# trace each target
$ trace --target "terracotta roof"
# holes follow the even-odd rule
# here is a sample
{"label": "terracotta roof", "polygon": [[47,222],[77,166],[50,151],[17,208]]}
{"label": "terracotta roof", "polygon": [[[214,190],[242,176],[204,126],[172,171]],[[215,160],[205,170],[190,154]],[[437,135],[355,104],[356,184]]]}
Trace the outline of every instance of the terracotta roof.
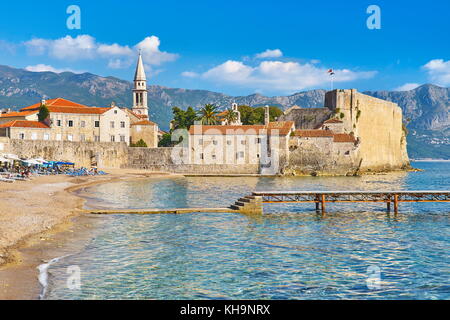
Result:
{"label": "terracotta roof", "polygon": [[127,108],[124,108],[122,109],[129,113],[135,117],[139,119],[148,119],[148,116],[146,115],[141,115],[137,114],[131,110]]}
{"label": "terracotta roof", "polygon": [[34,128],[47,129],[50,127],[45,124],[41,122],[35,121],[18,120],[14,120],[0,125],[0,128],[9,128],[13,127],[22,128]]}
{"label": "terracotta roof", "polygon": [[330,120],[326,120],[324,123],[324,124],[337,123],[343,123],[343,121],[336,119],[328,119]]}
{"label": "terracotta roof", "polygon": [[110,110],[112,108],[107,108],[87,107],[66,107],[52,106],[48,106],[48,110],[52,113],[61,113],[82,114],[102,114]]}
{"label": "terracotta roof", "polygon": [[302,137],[333,137],[334,133],[330,130],[296,130],[294,134],[295,136]]}
{"label": "terracotta roof", "polygon": [[262,125],[198,125],[194,125],[190,127],[189,132],[190,135],[214,135],[218,134],[229,135],[259,134],[264,134],[285,136],[289,134],[295,122],[288,121],[286,122],[271,122],[268,126]]}
{"label": "terracotta roof", "polygon": [[154,125],[152,126],[157,125],[153,122],[148,120],[142,120],[140,121],[139,121],[135,123],[131,124],[132,126],[137,125]]}
{"label": "terracotta roof", "polygon": [[[73,102],[69,100],[61,98],[58,98],[54,99],[46,100],[46,101],[45,105],[48,107],[52,106],[59,107],[69,107],[84,108],[88,108],[88,106]],[[41,106],[41,102],[40,102],[33,105],[21,109],[21,111],[28,110],[37,110]]]}
{"label": "terracotta roof", "polygon": [[11,112],[3,114],[0,114],[0,117],[4,118],[13,117],[24,117],[30,115],[36,114],[39,111],[23,111],[21,112]]}
{"label": "terracotta roof", "polygon": [[338,134],[334,134],[334,142],[341,143],[355,143],[356,141],[355,137],[353,135],[344,133],[340,133]]}

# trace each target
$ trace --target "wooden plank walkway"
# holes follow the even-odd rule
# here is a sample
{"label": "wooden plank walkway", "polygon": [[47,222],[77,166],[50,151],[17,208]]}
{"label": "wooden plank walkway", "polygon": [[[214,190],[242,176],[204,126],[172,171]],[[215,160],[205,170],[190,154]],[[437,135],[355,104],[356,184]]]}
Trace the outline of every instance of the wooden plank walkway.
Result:
{"label": "wooden plank walkway", "polygon": [[326,210],[326,203],[330,202],[337,203],[371,202],[375,203],[379,202],[386,203],[388,212],[391,208],[391,202],[394,206],[394,211],[397,215],[400,202],[450,202],[450,191],[431,191],[428,190],[424,191],[263,191],[253,192],[253,197],[262,197],[262,203],[315,203],[317,211],[321,208],[323,214]]}
{"label": "wooden plank walkway", "polygon": [[236,211],[229,208],[175,208],[173,209],[119,209],[113,210],[95,209],[83,210],[83,212],[90,214],[106,215],[117,214],[134,214],[139,215],[162,214],[176,214],[199,213],[203,212],[214,213],[235,213]]}

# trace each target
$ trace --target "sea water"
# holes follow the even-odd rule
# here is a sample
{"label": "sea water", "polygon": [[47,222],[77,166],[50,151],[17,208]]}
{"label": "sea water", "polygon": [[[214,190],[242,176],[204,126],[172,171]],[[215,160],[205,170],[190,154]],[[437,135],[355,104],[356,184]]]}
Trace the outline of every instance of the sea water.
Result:
{"label": "sea water", "polygon": [[[314,204],[264,204],[265,215],[259,216],[219,213],[197,213],[178,215],[125,215],[101,216],[101,227],[92,231],[92,239],[82,252],[54,261],[48,268],[48,286],[45,290],[45,299],[450,299],[450,204],[442,203],[400,204],[400,215],[387,214],[385,204],[329,204],[327,216],[323,217],[315,212]],[[256,190],[450,190],[450,162],[413,163],[425,172],[406,172],[358,177],[285,177],[281,178],[235,177],[178,177],[119,182],[95,186],[89,189],[90,199],[88,204],[111,209],[146,208],[227,207],[239,198]],[[79,286],[71,286],[74,277],[78,277]],[[75,275],[69,270],[80,270]]]}

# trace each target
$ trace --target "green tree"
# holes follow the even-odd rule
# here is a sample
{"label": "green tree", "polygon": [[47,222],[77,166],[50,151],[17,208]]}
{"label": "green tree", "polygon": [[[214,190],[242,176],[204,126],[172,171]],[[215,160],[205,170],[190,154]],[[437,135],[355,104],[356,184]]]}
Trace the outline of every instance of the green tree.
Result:
{"label": "green tree", "polygon": [[201,121],[203,125],[214,125],[218,123],[217,115],[218,113],[218,107],[213,104],[207,104],[199,110],[199,116]]}
{"label": "green tree", "polygon": [[43,122],[48,118],[50,114],[49,110],[46,105],[42,104],[41,105],[39,109],[38,117],[38,121]]}
{"label": "green tree", "polygon": [[[241,115],[241,118],[243,124],[254,125],[260,124],[264,124],[265,112],[265,107],[258,107],[256,108],[251,108],[251,113],[247,115],[246,116],[245,120],[244,121]],[[274,106],[270,106],[272,107],[269,107],[269,117],[270,121],[276,121],[283,113],[283,111],[279,108]]]}
{"label": "green tree", "polygon": [[169,147],[173,146],[173,142],[171,140],[171,134],[169,133],[165,133],[162,137],[158,144],[158,147]]}
{"label": "green tree", "polygon": [[142,139],[140,139],[137,143],[129,145],[132,147],[139,147],[146,148],[147,146],[146,142]]}
{"label": "green tree", "polygon": [[241,122],[245,125],[251,124],[250,123],[250,118],[252,114],[254,109],[251,107],[247,105],[242,105],[237,107],[241,115]]}
{"label": "green tree", "polygon": [[172,109],[173,113],[173,126],[172,130],[181,129],[189,129],[191,125],[193,125],[198,119],[198,117],[196,112],[192,107],[188,107],[185,111],[177,107],[173,107]]}
{"label": "green tree", "polygon": [[238,114],[231,108],[230,108],[226,110],[227,112],[225,116],[224,117],[225,121],[226,119],[228,124],[229,124],[234,122],[238,120]]}

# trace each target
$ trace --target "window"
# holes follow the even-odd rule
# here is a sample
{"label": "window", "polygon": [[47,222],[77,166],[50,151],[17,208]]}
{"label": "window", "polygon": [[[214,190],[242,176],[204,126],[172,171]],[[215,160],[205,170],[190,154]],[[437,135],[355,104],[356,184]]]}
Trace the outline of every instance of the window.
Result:
{"label": "window", "polygon": [[74,121],[70,120],[68,122],[68,127],[73,127],[73,122]]}
{"label": "window", "polygon": [[61,125],[61,120],[57,120],[57,126],[60,127],[61,127],[62,123]]}
{"label": "window", "polygon": [[50,135],[48,133],[44,133],[43,138],[45,140],[49,140],[50,139]]}
{"label": "window", "polygon": [[33,140],[37,140],[37,133],[32,133],[31,138]]}
{"label": "window", "polygon": [[239,159],[240,158],[244,158],[244,152],[240,151],[242,152],[237,152],[236,154],[236,158]]}
{"label": "window", "polygon": [[121,121],[120,123],[120,127],[123,128],[125,128],[125,121]]}
{"label": "window", "polygon": [[117,114],[119,112],[116,110],[114,110],[114,114]]}
{"label": "window", "polygon": [[67,136],[67,140],[69,141],[73,141],[73,135],[69,134]]}
{"label": "window", "polygon": [[96,136],[98,135],[94,136],[94,141],[96,142],[100,142],[100,136]]}
{"label": "window", "polygon": [[115,123],[116,122],[112,121],[111,120],[110,125],[111,128],[115,128]]}
{"label": "window", "polygon": [[232,143],[232,141],[231,140],[227,140],[227,145],[231,145]]}
{"label": "window", "polygon": [[124,135],[120,135],[120,142],[125,142],[125,136]]}
{"label": "window", "polygon": [[241,140],[241,144],[244,145],[246,144],[246,141],[245,140]]}
{"label": "window", "polygon": [[115,137],[116,136],[112,135],[111,134],[110,139],[111,142],[115,142]]}
{"label": "window", "polygon": [[200,155],[200,159],[204,160],[202,159],[204,159],[204,154],[202,152]]}
{"label": "window", "polygon": [[24,140],[25,138],[25,134],[23,133],[19,133],[19,139]]}
{"label": "window", "polygon": [[260,144],[261,142],[261,138],[256,138],[255,140],[256,144]]}
{"label": "window", "polygon": [[84,128],[86,123],[84,122],[86,121],[81,121],[80,125],[83,129]]}
{"label": "window", "polygon": [[213,145],[217,145],[218,143],[218,141],[217,140],[213,140]]}
{"label": "window", "polygon": [[213,161],[214,160],[216,159],[216,155],[214,153],[212,156]]}
{"label": "window", "polygon": [[260,154],[257,154],[257,158],[260,158]]}
{"label": "window", "polygon": [[57,141],[61,141],[62,139],[62,135],[58,133],[57,135],[56,133],[56,139]]}
{"label": "window", "polygon": [[86,140],[85,135],[83,134],[80,135],[80,140],[81,142],[85,142]]}
{"label": "window", "polygon": [[203,139],[199,139],[199,143],[198,141],[199,145],[203,145]]}
{"label": "window", "polygon": [[100,127],[100,121],[95,121],[94,124],[95,127],[98,128]]}

